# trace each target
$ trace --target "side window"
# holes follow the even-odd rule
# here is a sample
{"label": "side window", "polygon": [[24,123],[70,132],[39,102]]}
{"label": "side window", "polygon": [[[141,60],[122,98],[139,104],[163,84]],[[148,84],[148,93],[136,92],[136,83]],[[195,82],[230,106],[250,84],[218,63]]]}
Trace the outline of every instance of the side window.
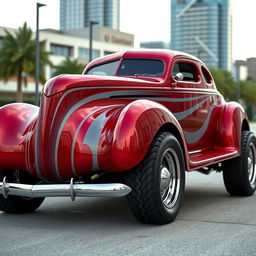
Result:
{"label": "side window", "polygon": [[115,75],[119,62],[119,60],[115,60],[117,61],[114,61],[106,63],[99,65],[93,67],[87,71],[86,75],[92,75],[107,76],[111,76]]}
{"label": "side window", "polygon": [[191,82],[196,82],[198,81],[198,77],[196,69],[194,66],[194,65],[187,63],[176,63],[174,66],[172,73],[173,78],[177,73],[182,73],[184,78],[183,79],[182,81]]}
{"label": "side window", "polygon": [[202,66],[201,68],[204,79],[207,84],[211,84],[212,80],[212,79],[208,71]]}

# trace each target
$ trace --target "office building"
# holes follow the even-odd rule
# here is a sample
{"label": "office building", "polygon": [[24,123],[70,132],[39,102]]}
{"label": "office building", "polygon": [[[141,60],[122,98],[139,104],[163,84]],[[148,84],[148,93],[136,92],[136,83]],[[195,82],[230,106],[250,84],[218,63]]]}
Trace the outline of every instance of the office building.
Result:
{"label": "office building", "polygon": [[230,0],[171,0],[171,41],[172,49],[186,52],[196,56],[206,63],[208,66],[220,69],[231,70],[232,62],[232,37],[231,33],[232,25],[232,21],[230,4]]}
{"label": "office building", "polygon": [[247,63],[248,75],[248,79],[254,82],[256,82],[256,57],[251,57],[253,58],[247,58],[246,65]]}
{"label": "office building", "polygon": [[[50,60],[53,64],[53,67],[47,66],[45,68],[46,79],[51,78],[53,73],[55,70],[54,66],[58,66],[66,57],[73,59],[78,59],[82,63],[87,64],[89,60],[89,28],[85,28],[78,30],[64,31],[50,29],[40,30],[40,41],[45,40],[46,42],[46,51],[51,52]],[[98,26],[93,28],[93,45],[92,58],[94,59],[109,54],[117,52],[129,50],[134,48],[134,35],[122,32],[106,27],[100,27]],[[16,91],[17,82],[15,76],[5,83],[3,80],[0,80],[0,97],[12,97]],[[27,86],[22,88],[26,97],[33,97],[35,89],[35,85],[33,77],[28,77],[28,82]],[[6,30],[13,34],[18,30],[4,27],[0,27],[0,48],[1,46],[2,38],[6,35],[5,30]],[[42,88],[42,84],[40,84],[40,92]]]}
{"label": "office building", "polygon": [[104,26],[119,30],[120,0],[60,0],[60,30],[73,29],[80,29],[89,26],[89,22],[92,21],[98,22],[100,26]]}
{"label": "office building", "polygon": [[233,76],[236,81],[246,80],[248,76],[248,71],[246,63],[246,61],[242,60],[236,60],[234,63]]}
{"label": "office building", "polygon": [[234,70],[233,74],[236,81],[246,80],[247,79],[253,82],[256,82],[256,57],[251,57],[244,60],[236,60],[234,63]]}

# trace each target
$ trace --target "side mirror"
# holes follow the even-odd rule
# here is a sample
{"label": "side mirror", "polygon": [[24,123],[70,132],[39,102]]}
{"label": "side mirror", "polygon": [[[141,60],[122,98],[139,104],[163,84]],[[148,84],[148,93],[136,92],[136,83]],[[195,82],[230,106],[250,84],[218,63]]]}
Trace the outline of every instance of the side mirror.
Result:
{"label": "side mirror", "polygon": [[184,76],[183,74],[179,72],[180,73],[178,73],[172,78],[176,81],[171,85],[176,86],[178,82],[183,80]]}

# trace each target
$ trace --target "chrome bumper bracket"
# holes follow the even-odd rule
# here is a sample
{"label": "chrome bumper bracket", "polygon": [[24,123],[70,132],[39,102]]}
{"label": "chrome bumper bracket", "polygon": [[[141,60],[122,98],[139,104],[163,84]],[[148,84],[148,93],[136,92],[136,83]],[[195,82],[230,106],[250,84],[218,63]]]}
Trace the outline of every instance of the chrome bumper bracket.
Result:
{"label": "chrome bumper bracket", "polygon": [[71,178],[70,183],[70,196],[72,201],[75,201],[75,195],[76,197],[75,193],[74,186],[73,178]]}

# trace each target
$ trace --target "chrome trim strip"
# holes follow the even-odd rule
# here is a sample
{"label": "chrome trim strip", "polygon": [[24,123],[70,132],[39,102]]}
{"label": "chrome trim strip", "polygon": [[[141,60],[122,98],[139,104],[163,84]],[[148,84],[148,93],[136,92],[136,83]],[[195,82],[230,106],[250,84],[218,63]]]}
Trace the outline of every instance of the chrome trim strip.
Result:
{"label": "chrome trim strip", "polygon": [[192,151],[188,152],[189,155],[193,154],[197,154],[203,152],[203,150],[194,150],[196,151]]}
{"label": "chrome trim strip", "polygon": [[[209,98],[211,96],[205,95],[201,96],[186,98],[169,98],[168,96],[166,97],[146,97],[142,99],[146,99],[154,101],[158,101],[173,102],[187,102],[200,99],[207,97]],[[122,99],[131,99],[131,97],[122,97]],[[137,98],[135,94],[135,97],[132,97],[132,99],[137,99],[140,97]]]}
{"label": "chrome trim strip", "polygon": [[238,153],[238,151],[234,151],[234,152],[226,154],[219,156],[218,156],[211,158],[195,162],[194,161],[190,161],[191,165],[197,165],[212,161],[217,160],[223,158],[229,157],[235,155],[239,154]]}

